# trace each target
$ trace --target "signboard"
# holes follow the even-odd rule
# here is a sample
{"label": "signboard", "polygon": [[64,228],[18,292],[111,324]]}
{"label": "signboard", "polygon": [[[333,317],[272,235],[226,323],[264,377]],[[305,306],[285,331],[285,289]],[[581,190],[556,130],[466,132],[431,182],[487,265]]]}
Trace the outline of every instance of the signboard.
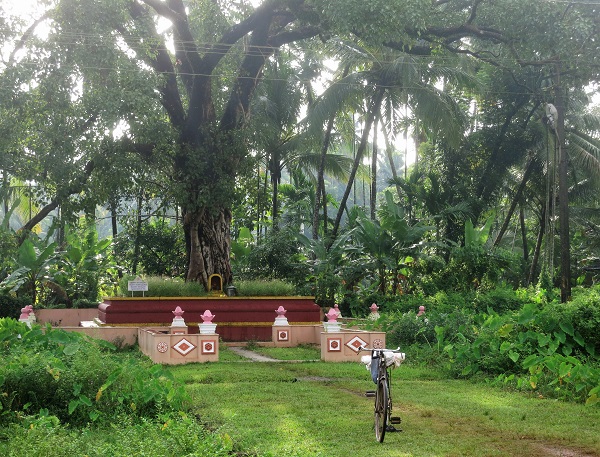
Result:
{"label": "signboard", "polygon": [[148,284],[147,282],[143,280],[139,276],[132,280],[133,281],[128,281],[128,291],[132,291],[132,296],[134,291],[141,291],[143,292],[148,291]]}

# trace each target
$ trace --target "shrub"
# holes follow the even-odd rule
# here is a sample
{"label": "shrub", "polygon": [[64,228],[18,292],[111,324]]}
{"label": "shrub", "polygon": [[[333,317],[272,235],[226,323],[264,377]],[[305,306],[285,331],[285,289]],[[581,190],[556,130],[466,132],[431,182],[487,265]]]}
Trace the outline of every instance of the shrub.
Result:
{"label": "shrub", "polygon": [[513,288],[504,286],[487,291],[484,291],[476,293],[473,300],[473,306],[475,310],[485,312],[490,309],[498,313],[503,313],[509,311],[514,311],[520,309],[527,301],[527,297],[519,296]]}
{"label": "shrub", "polygon": [[306,277],[307,271],[306,265],[300,261],[300,244],[297,238],[297,232],[289,228],[276,231],[271,231],[269,236],[263,239],[261,243],[253,247],[246,257],[237,261],[236,265],[238,269],[235,276],[245,279],[288,278],[292,281],[298,282]]}
{"label": "shrub", "polygon": [[55,423],[45,410],[42,413],[26,417],[23,425],[14,425],[7,427],[0,437],[0,454],[15,457],[56,457],[82,455],[93,457],[116,456],[145,456],[160,457],[164,456],[215,457],[225,457],[231,455],[232,443],[228,436],[209,432],[196,420],[186,415],[175,415],[144,419],[137,424],[133,424],[125,418],[120,418],[108,428],[90,428],[79,431]]}
{"label": "shrub", "polygon": [[138,422],[144,417],[154,417],[158,414],[173,412],[183,409],[185,398],[183,387],[176,385],[169,372],[159,365],[153,365],[140,355],[114,356],[112,344],[97,340],[93,340],[83,335],[47,328],[43,333],[38,325],[29,330],[26,325],[11,319],[0,320],[0,340],[4,364],[0,368],[0,422],[15,422],[26,413],[44,410],[61,422],[79,426],[83,426],[91,422],[107,424],[117,421],[123,415]]}
{"label": "shrub", "polygon": [[[575,289],[572,301],[565,303],[551,303],[547,305],[542,309],[538,318],[538,323],[541,330],[547,333],[554,332],[562,326],[572,330],[570,336],[585,342],[586,349],[587,351],[600,356],[600,315],[600,285],[590,289],[585,289],[578,291]],[[581,353],[581,345],[574,345]]]}
{"label": "shrub", "polygon": [[237,294],[241,296],[289,296],[294,295],[295,289],[293,285],[280,280],[247,280],[235,282],[235,286],[237,290]]}
{"label": "shrub", "polygon": [[18,319],[21,313],[21,309],[27,305],[33,304],[31,298],[26,296],[20,297],[16,297],[9,294],[4,293],[0,293],[0,318],[8,317]]}
{"label": "shrub", "polygon": [[[203,286],[196,282],[187,282],[177,278],[171,278],[150,276],[143,279],[148,283],[148,291],[144,292],[144,296],[149,297],[187,297],[204,296],[207,294]],[[128,281],[134,280],[134,276],[125,276],[119,282],[119,296],[131,296],[131,292],[128,289]]]}
{"label": "shrub", "polygon": [[415,344],[427,345],[431,347],[436,346],[441,353],[445,345],[461,336],[473,334],[475,314],[460,309],[450,313],[441,313],[437,311],[426,312],[423,316],[418,316],[413,311],[402,313],[383,314],[379,322],[387,333],[387,339],[392,346],[397,345],[403,346]]}

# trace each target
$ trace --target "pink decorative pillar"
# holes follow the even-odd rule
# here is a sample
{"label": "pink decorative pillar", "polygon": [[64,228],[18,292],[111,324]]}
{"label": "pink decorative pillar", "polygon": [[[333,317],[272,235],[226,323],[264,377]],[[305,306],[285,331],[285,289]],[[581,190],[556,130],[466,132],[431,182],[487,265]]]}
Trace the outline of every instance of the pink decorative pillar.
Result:
{"label": "pink decorative pillar", "polygon": [[338,304],[335,304],[334,307],[334,309],[337,313],[337,318],[342,318],[342,315],[340,310],[339,309]]}
{"label": "pink decorative pillar", "polygon": [[33,311],[33,306],[31,305],[26,305],[25,307],[21,309],[21,314],[18,321],[26,323],[29,328],[31,328],[33,324],[37,323],[36,322],[36,318],[35,315]]}
{"label": "pink decorative pillar", "polygon": [[200,334],[216,334],[216,328],[217,324],[211,322],[215,316],[210,310],[206,310],[201,316],[203,322],[199,326],[199,330]]}
{"label": "pink decorative pillar", "polygon": [[172,313],[174,314],[174,318],[172,322],[170,333],[173,334],[188,334],[188,328],[182,316],[184,312],[178,305]]}
{"label": "pink decorative pillar", "polygon": [[369,308],[370,310],[369,319],[374,320],[375,320],[379,319],[380,315],[378,312],[379,307],[378,307],[376,303],[373,303]]}
{"label": "pink decorative pillar", "polygon": [[336,321],[339,315],[338,311],[334,308],[330,308],[329,312],[324,316],[327,317],[327,322],[324,323],[325,332],[331,333],[332,332],[340,332],[342,326]]}
{"label": "pink decorative pillar", "polygon": [[282,307],[284,306],[279,306],[277,310],[274,311],[277,313],[277,317],[275,319],[274,325],[277,326],[285,326],[289,325],[287,318],[285,315],[287,311],[287,310]]}
{"label": "pink decorative pillar", "polygon": [[291,327],[285,314],[287,311],[283,306],[279,306],[275,311],[277,314],[272,329],[272,340],[277,347],[288,347],[292,345]]}

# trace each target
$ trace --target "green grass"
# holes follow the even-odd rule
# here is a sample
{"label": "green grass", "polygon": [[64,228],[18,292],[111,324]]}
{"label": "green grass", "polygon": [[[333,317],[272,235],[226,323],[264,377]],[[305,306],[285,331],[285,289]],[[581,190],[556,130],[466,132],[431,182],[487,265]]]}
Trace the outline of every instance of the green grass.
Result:
{"label": "green grass", "polygon": [[272,363],[224,363],[178,366],[171,369],[175,376],[184,383],[193,400],[194,410],[209,427],[231,436],[235,450],[244,455],[307,457],[323,456],[497,456],[600,455],[600,408],[543,399],[503,390],[480,383],[444,379],[439,372],[420,367],[403,366],[395,371],[392,386],[396,408],[394,414],[403,417],[402,433],[389,434],[382,445],[373,438],[372,399],[364,397],[364,391],[373,387],[369,374],[362,365],[355,363],[304,362],[292,364]]}
{"label": "green grass", "polygon": [[[0,455],[9,457],[134,456],[279,457],[346,457],[521,456],[534,457],[559,456],[600,457],[600,406],[588,407],[506,390],[479,382],[446,379],[442,372],[423,366],[404,365],[394,372],[392,383],[394,414],[403,417],[403,432],[387,434],[384,444],[376,442],[373,429],[373,399],[364,397],[364,392],[374,388],[369,372],[360,363],[332,363],[308,361],[296,363],[252,363],[238,356],[223,345],[220,350],[220,362],[174,366],[167,368],[184,387],[190,397],[190,411],[183,416],[161,414],[136,421],[127,416],[120,416],[110,425],[80,428],[53,424],[40,417],[32,421],[0,428]],[[282,354],[272,348],[263,348],[268,356],[297,360],[304,356],[314,358],[315,347],[284,349],[287,354]]]}

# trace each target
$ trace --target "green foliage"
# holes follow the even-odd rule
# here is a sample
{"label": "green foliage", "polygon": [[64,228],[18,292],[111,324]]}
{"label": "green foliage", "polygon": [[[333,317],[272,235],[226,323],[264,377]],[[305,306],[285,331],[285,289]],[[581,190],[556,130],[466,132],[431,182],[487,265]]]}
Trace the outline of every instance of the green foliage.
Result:
{"label": "green foliage", "polygon": [[[269,278],[286,279],[293,282],[299,282],[304,279],[306,272],[306,267],[301,263],[300,246],[294,231],[287,229],[274,231],[257,245],[253,247],[247,255],[238,259],[235,264],[238,269],[234,272],[236,277],[242,279],[262,279]],[[237,254],[241,254],[239,250]]]}
{"label": "green foliage", "polygon": [[441,290],[453,290],[459,292],[464,292],[480,290],[484,291],[493,289],[499,283],[506,282],[513,285],[518,284],[523,276],[523,271],[521,267],[521,260],[517,254],[501,249],[490,250],[486,247],[475,244],[462,247],[455,247],[451,251],[449,260],[445,265],[440,257],[433,257],[422,259],[417,266],[417,271],[422,277],[418,287],[428,294]]}
{"label": "green foliage", "polygon": [[[93,303],[98,301],[101,291],[112,289],[112,277],[115,272],[109,256],[109,248],[111,244],[111,239],[99,240],[95,225],[89,225],[82,230],[72,229],[66,229],[64,248],[59,254],[59,259],[53,274],[54,282],[59,285],[63,296],[54,297],[55,301],[65,300],[68,307],[72,307],[74,303]],[[49,298],[46,303],[51,303]]]}
{"label": "green foliage", "polygon": [[54,284],[53,279],[49,273],[49,267],[57,261],[55,253],[55,243],[44,244],[41,240],[37,240],[41,246],[37,246],[32,239],[26,238],[17,250],[15,260],[16,269],[6,278],[0,284],[0,288],[15,293],[31,297],[34,304],[37,302],[38,293],[42,293],[44,288],[48,285]]}
{"label": "green foliage", "polygon": [[309,266],[310,270],[305,280],[309,285],[309,292],[305,295],[314,295],[317,303],[323,307],[333,307],[343,285],[348,288],[352,288],[353,284],[344,284],[344,278],[342,273],[347,266],[348,257],[350,253],[356,249],[353,245],[348,242],[352,234],[351,231],[340,235],[330,245],[325,241],[321,239],[318,240],[310,239],[303,235],[298,235],[298,238],[303,245],[307,252],[307,257],[305,261]]}
{"label": "green foliage", "polygon": [[[543,308],[538,317],[538,322],[542,330],[548,333],[556,331],[560,328],[566,327],[570,336],[580,341],[585,341],[587,352],[600,356],[600,333],[598,330],[600,327],[600,285],[589,289],[575,289],[572,301],[563,304],[554,302],[547,305]],[[577,349],[579,345],[573,346]]]}
{"label": "green foliage", "polygon": [[6,214],[5,216],[6,224],[3,220],[0,224],[0,280],[3,280],[9,273],[13,267],[13,263],[12,259],[15,257],[16,245],[16,239],[13,232],[7,228],[7,223],[8,219]]}
{"label": "green foliage", "polygon": [[[439,292],[433,296],[402,297],[395,303],[388,303],[376,325],[386,331],[389,345],[413,346],[424,358],[442,366],[454,376],[469,377],[478,374],[489,376],[524,389],[534,389],[543,395],[593,403],[598,402],[600,397],[600,342],[597,330],[600,324],[600,288],[577,289],[573,301],[565,304],[554,303],[546,304],[535,289],[521,289],[514,291],[504,286],[486,292],[480,291],[463,294]],[[417,318],[416,313],[419,305],[426,306],[426,314]]]}
{"label": "green foliage", "polygon": [[541,328],[539,306],[531,302],[518,311],[501,315],[494,313],[477,315],[477,331],[470,335],[460,332],[457,339],[445,343],[444,352],[449,356],[449,367],[456,375],[469,376],[479,372],[497,376],[506,382],[513,381],[520,387],[528,387],[538,390],[545,395],[595,402],[600,386],[600,368],[594,346],[584,340],[568,321],[562,321],[549,331]]}
{"label": "green foliage", "polygon": [[[136,262],[139,270],[150,276],[157,276],[184,277],[186,269],[185,244],[182,227],[178,224],[171,224],[167,218],[154,218],[142,224],[138,233],[135,220],[125,220],[126,228],[117,236],[115,251],[122,265],[130,267]],[[136,239],[138,245],[136,250]]]}
{"label": "green foliage", "polygon": [[[200,283],[192,282],[187,282],[179,278],[159,277],[150,276],[142,279],[148,283],[148,291],[143,293],[145,297],[184,297],[205,296],[207,293]],[[119,292],[119,296],[131,296],[131,292],[128,289],[128,281],[134,280],[135,276],[124,276],[119,282],[118,288]],[[136,297],[142,294],[139,292],[135,292]]]}
{"label": "green foliage", "polygon": [[240,296],[290,296],[295,294],[295,288],[292,284],[279,280],[244,280],[242,281],[238,281],[234,284],[237,290],[237,294]]}
{"label": "green foliage", "polygon": [[71,427],[57,424],[51,415],[46,411],[41,411],[38,415],[26,416],[22,425],[13,424],[7,428],[0,438],[0,454],[6,457],[62,457],[80,455],[92,457],[120,456],[167,457],[178,455],[193,457],[225,457],[231,455],[232,443],[230,436],[210,432],[194,418],[184,414],[161,415],[157,417],[148,417],[135,423],[127,417],[120,417],[111,424],[101,427],[97,424],[93,427],[76,430]]}
{"label": "green foliage", "polygon": [[10,294],[0,292],[0,318],[7,317],[18,319],[20,315],[20,310],[27,305],[31,305],[32,303],[30,298],[25,296],[21,297],[14,296]]}
{"label": "green foliage", "polygon": [[472,303],[473,309],[479,312],[484,312],[488,310],[492,310],[497,313],[502,313],[510,311],[516,311],[526,304],[528,298],[525,294],[520,294],[512,288],[504,285],[500,285],[490,290],[477,291],[474,295]]}
{"label": "green foliage", "polygon": [[112,353],[114,346],[100,340],[93,340],[78,333],[46,328],[43,332],[39,325],[29,329],[26,325],[11,319],[1,319],[0,324],[0,341],[4,363],[0,370],[0,396],[1,400],[0,421],[5,423],[22,421],[24,416],[44,411],[44,415],[56,417],[61,423],[82,426],[91,423],[109,424],[124,416],[135,422],[164,413],[182,410],[186,399],[183,389],[175,383],[168,371],[159,365],[154,365],[139,356],[121,354],[118,358]]}

